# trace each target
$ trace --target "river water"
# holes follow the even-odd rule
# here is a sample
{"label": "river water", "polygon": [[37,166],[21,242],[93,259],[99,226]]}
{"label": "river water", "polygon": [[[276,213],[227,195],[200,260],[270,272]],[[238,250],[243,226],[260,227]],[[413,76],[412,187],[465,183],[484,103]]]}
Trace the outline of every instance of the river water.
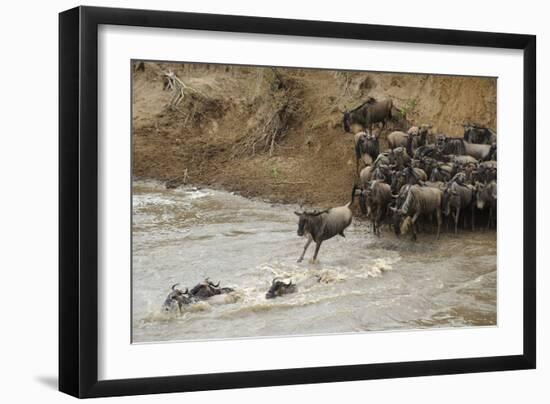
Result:
{"label": "river water", "polygon": [[[496,268],[496,232],[464,232],[457,236],[445,233],[437,243],[433,234],[421,233],[416,243],[406,238],[397,238],[385,228],[380,239],[370,233],[367,224],[356,218],[346,232],[346,238],[336,237],[323,243],[319,255],[320,263],[308,263],[315,249],[312,243],[302,264],[296,262],[306,240],[297,237],[296,206],[252,200],[224,191],[181,187],[173,190],[165,190],[162,184],[151,181],[135,181],[133,191],[132,335],[134,343],[146,342],[359,332],[439,327],[496,326],[497,273]],[[198,303],[185,308],[182,314],[163,313],[160,308],[173,283],[190,288],[207,277],[235,290],[222,304]],[[299,286],[296,293],[269,300],[264,297],[274,276],[290,279]]]}

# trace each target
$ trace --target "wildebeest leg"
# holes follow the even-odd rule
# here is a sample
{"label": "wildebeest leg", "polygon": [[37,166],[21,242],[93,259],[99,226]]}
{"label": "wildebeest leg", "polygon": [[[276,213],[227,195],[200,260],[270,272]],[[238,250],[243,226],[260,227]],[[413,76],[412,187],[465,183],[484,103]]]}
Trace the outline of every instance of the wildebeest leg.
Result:
{"label": "wildebeest leg", "polygon": [[417,233],[416,222],[419,216],[419,213],[415,213],[413,217],[411,222],[413,234],[412,236],[412,240],[415,241],[417,240]]}
{"label": "wildebeest leg", "polygon": [[472,227],[472,231],[475,231],[475,206],[472,205],[471,208],[471,215]]}
{"label": "wildebeest leg", "polygon": [[439,240],[440,236],[440,232],[442,221],[441,209],[436,211],[437,225],[437,232],[436,239]]}
{"label": "wildebeest leg", "polygon": [[460,210],[460,208],[458,208],[456,209],[455,218],[455,236],[458,232],[458,225]]}
{"label": "wildebeest leg", "polygon": [[491,229],[490,228],[492,217],[492,207],[489,207],[489,214],[487,226],[487,230]]}
{"label": "wildebeest leg", "polygon": [[307,249],[311,243],[312,241],[312,237],[310,236],[308,236],[308,239],[304,247],[303,251],[301,255],[297,261],[297,262],[301,262],[303,259]]}
{"label": "wildebeest leg", "polygon": [[318,241],[320,242],[316,242],[316,245],[314,255],[312,259],[312,263],[316,263],[317,261],[317,257],[322,241]]}
{"label": "wildebeest leg", "polygon": [[382,218],[383,212],[382,208],[378,207],[377,212],[376,220],[377,236],[380,237],[380,225]]}

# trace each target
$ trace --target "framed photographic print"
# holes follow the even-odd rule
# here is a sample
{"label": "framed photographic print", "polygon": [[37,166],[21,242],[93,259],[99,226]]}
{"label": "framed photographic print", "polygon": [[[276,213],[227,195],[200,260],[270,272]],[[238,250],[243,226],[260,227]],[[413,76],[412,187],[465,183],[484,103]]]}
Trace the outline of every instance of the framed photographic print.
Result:
{"label": "framed photographic print", "polygon": [[78,398],[400,377],[534,368],[536,363],[535,212],[535,36],[525,35],[157,11],[80,7],[60,13],[60,352],[59,389]]}

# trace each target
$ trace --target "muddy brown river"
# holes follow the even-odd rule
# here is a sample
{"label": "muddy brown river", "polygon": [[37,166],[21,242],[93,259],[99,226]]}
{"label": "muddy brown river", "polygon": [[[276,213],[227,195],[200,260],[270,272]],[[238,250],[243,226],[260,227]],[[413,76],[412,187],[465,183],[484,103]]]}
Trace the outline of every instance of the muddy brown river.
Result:
{"label": "muddy brown river", "polygon": [[[293,212],[298,207],[248,199],[225,191],[181,187],[173,190],[165,190],[162,184],[151,181],[135,181],[133,191],[132,335],[134,343],[271,336],[360,332],[439,327],[496,326],[497,308],[496,232],[463,232],[457,236],[445,232],[437,243],[434,234],[421,233],[416,243],[406,238],[398,238],[385,228],[380,239],[372,234],[365,222],[355,219],[346,232],[346,238],[336,237],[323,243],[317,264],[307,263],[314,251],[313,244],[302,263],[295,262],[302,250],[305,240],[296,236],[297,220]],[[164,313],[161,306],[172,284],[179,282],[182,288],[193,286],[207,277],[236,290],[223,303],[203,301],[186,307],[181,314]],[[265,292],[276,275],[292,280],[299,286],[296,293],[269,300],[265,300]]]}

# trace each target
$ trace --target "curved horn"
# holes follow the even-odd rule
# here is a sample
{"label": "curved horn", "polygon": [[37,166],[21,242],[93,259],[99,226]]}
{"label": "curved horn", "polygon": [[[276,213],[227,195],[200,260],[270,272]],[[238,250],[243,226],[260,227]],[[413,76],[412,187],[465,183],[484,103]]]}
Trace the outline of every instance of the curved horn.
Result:
{"label": "curved horn", "polygon": [[188,294],[189,292],[188,288],[186,286],[185,292],[182,293],[184,294]]}
{"label": "curved horn", "polygon": [[288,284],[285,286],[290,287],[292,284],[292,280],[290,280]]}
{"label": "curved horn", "polygon": [[171,290],[175,290],[175,287],[179,285],[179,283],[175,283],[177,284],[173,284],[171,287]]}
{"label": "curved horn", "polygon": [[280,277],[275,277],[274,279],[273,277],[272,284],[273,285],[274,285],[276,281],[280,279]]}
{"label": "curved horn", "polygon": [[217,284],[212,283],[214,282],[208,281],[208,284],[213,287],[218,288],[220,284],[220,280]]}

